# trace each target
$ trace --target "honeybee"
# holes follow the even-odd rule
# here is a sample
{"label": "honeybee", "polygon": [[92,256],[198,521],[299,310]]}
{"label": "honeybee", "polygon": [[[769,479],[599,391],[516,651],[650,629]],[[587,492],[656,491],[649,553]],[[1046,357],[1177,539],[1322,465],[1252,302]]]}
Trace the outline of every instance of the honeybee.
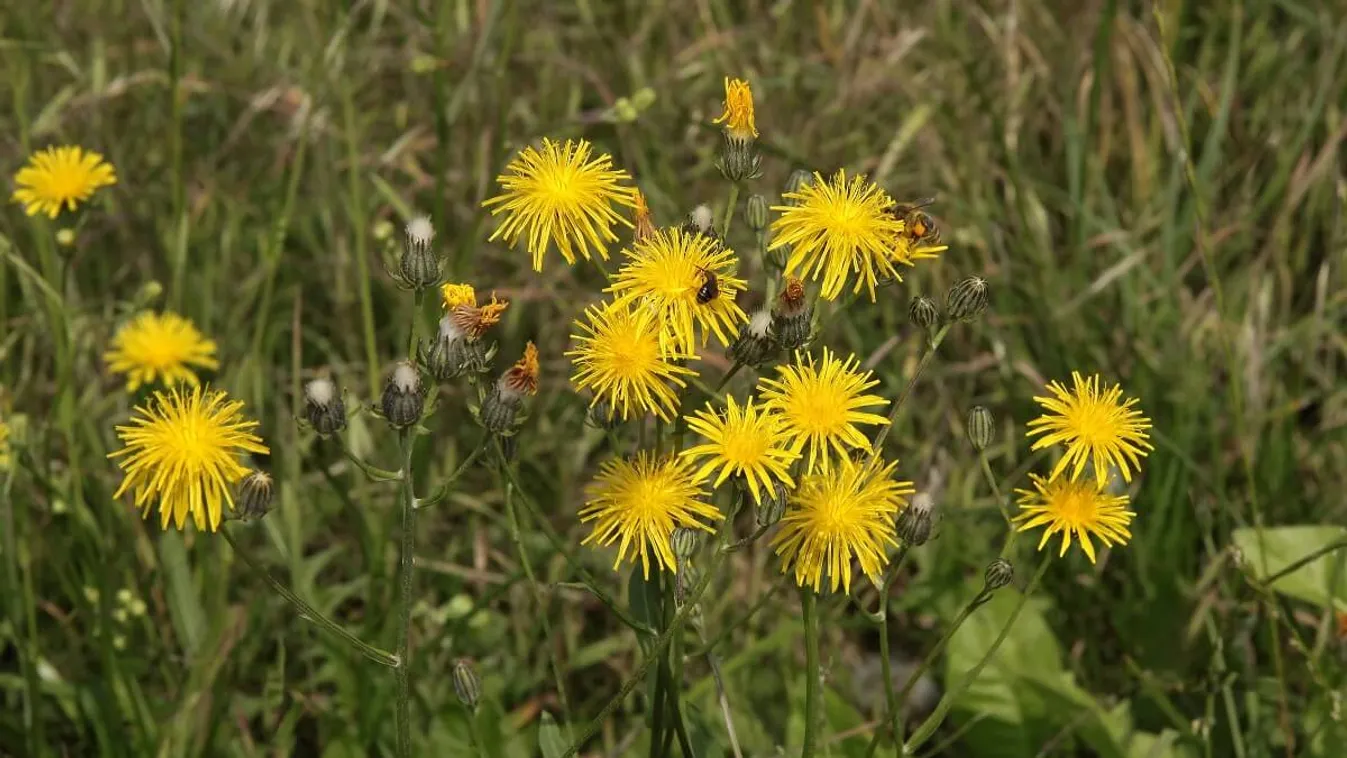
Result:
{"label": "honeybee", "polygon": [[903,221],[905,226],[904,234],[914,243],[918,242],[930,245],[935,245],[939,243],[941,238],[941,233],[931,216],[921,209],[929,206],[935,202],[935,197],[922,199],[912,203],[900,203],[893,206],[890,211],[893,216]]}
{"label": "honeybee", "polygon": [[700,305],[705,305],[718,297],[720,293],[719,283],[717,275],[713,272],[703,267],[697,267],[702,276],[702,281],[696,293],[695,298],[696,302]]}

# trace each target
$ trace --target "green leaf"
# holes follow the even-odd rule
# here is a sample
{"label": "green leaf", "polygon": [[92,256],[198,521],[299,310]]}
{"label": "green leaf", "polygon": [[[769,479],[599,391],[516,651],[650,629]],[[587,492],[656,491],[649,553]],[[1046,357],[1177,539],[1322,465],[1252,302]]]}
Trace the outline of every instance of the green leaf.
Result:
{"label": "green leaf", "polygon": [[542,712],[538,734],[538,744],[544,758],[558,758],[565,753],[567,745],[560,728],[550,713]]}
{"label": "green leaf", "polygon": [[[1334,543],[1347,539],[1347,529],[1340,527],[1307,525],[1264,528],[1261,544],[1256,528],[1236,529],[1232,536],[1234,543],[1243,553],[1245,565],[1260,579],[1275,574],[1295,562]],[[1347,550],[1340,549],[1323,555],[1290,573],[1276,579],[1271,587],[1280,593],[1329,609],[1340,611],[1347,610]]]}

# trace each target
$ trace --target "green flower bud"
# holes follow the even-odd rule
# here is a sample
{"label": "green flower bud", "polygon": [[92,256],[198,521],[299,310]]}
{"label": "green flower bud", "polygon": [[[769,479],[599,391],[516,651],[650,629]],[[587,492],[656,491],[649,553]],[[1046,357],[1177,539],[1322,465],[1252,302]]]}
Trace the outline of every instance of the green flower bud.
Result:
{"label": "green flower bud", "polygon": [[784,514],[789,501],[790,492],[784,483],[777,481],[773,483],[772,491],[764,496],[762,500],[756,507],[756,522],[759,527],[765,529],[778,523]]}
{"label": "green flower bud", "polygon": [[969,277],[955,284],[947,293],[945,306],[946,314],[951,320],[968,322],[974,320],[984,312],[988,306],[989,294],[986,280],[979,277]]}
{"label": "green flower bud", "polygon": [[759,311],[753,315],[748,323],[744,324],[735,340],[728,349],[727,354],[731,359],[752,367],[757,367],[775,357],[778,351],[776,343],[771,332],[773,320],[771,314],[766,311]]}
{"label": "green flower bud", "polygon": [[273,478],[261,470],[252,472],[242,479],[237,486],[235,501],[236,518],[243,520],[251,520],[260,519],[269,512],[273,496]]}
{"label": "green flower bud", "polygon": [[607,399],[597,398],[589,407],[586,417],[586,423],[593,428],[604,430],[613,429],[619,426],[622,422],[622,418],[618,416],[614,407]]}
{"label": "green flower bud", "polygon": [[[801,169],[795,169],[789,176],[784,189],[784,194],[798,193],[804,186],[813,181],[813,174],[809,171]],[[790,204],[791,200],[785,200],[785,204]]]}
{"label": "green flower bud", "polygon": [[768,204],[764,196],[755,193],[748,197],[745,207],[745,220],[750,229],[756,233],[760,233],[766,229],[768,224]]}
{"label": "green flower bud", "polygon": [[415,366],[407,362],[401,362],[394,369],[385,385],[381,400],[381,409],[384,417],[393,427],[401,429],[418,423],[424,407],[425,393],[419,372]]}
{"label": "green flower bud", "polygon": [[472,665],[471,661],[465,658],[460,658],[453,663],[452,674],[453,685],[456,696],[463,705],[470,710],[475,711],[479,705],[481,685],[480,680]]}
{"label": "green flower bud", "polygon": [[920,296],[912,298],[909,309],[909,317],[912,324],[923,329],[929,329],[938,323],[940,319],[940,315],[938,307],[934,301],[927,297]]}
{"label": "green flower bud", "polygon": [[993,440],[995,429],[993,416],[989,410],[981,406],[976,406],[968,412],[966,427],[967,435],[974,448],[980,452],[985,450]]}
{"label": "green flower bud", "polygon": [[984,592],[989,593],[1009,585],[1013,581],[1014,573],[1012,564],[1007,560],[999,558],[987,566],[984,576]]}
{"label": "green flower bud", "polygon": [[717,162],[717,166],[725,178],[735,184],[761,177],[761,158],[751,140],[738,140],[731,137],[726,133],[722,142],[721,154]]}
{"label": "green flower bud", "polygon": [[306,420],[319,435],[328,436],[338,433],[346,428],[347,420],[344,403],[334,383],[329,378],[321,377],[306,383],[305,391]]}
{"label": "green flower bud", "polygon": [[700,546],[701,536],[700,530],[686,527],[676,527],[672,533],[671,540],[674,553],[679,562],[680,567],[694,556]]}

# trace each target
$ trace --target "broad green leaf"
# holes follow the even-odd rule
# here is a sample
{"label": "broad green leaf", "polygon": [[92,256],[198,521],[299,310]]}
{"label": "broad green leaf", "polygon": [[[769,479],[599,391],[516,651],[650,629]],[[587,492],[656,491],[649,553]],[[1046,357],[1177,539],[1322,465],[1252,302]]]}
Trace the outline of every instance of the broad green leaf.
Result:
{"label": "broad green leaf", "polygon": [[[1341,527],[1308,525],[1264,528],[1261,545],[1257,530],[1249,528],[1235,530],[1232,536],[1234,543],[1243,553],[1244,561],[1256,577],[1262,578],[1277,573],[1293,563],[1331,544],[1347,539],[1347,530]],[[1347,550],[1340,549],[1321,556],[1295,571],[1276,579],[1271,586],[1275,590],[1295,598],[1337,611],[1347,611]]]}
{"label": "broad green leaf", "polygon": [[541,716],[538,734],[538,744],[544,758],[558,758],[566,752],[567,744],[558,725],[550,713],[544,711]]}

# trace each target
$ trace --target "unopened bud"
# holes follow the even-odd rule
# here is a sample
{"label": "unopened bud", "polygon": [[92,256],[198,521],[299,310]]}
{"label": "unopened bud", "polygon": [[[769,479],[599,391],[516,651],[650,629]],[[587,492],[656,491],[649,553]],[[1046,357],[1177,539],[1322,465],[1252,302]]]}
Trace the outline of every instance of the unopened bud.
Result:
{"label": "unopened bud", "polygon": [[728,357],[747,366],[756,367],[772,359],[778,352],[776,342],[771,332],[771,327],[773,322],[772,315],[766,311],[760,311],[753,314],[748,322],[742,326],[738,335],[727,351]]}
{"label": "unopened bud", "polygon": [[768,224],[768,204],[766,198],[760,194],[749,195],[745,207],[745,219],[749,228],[756,233],[760,233],[766,229]]}
{"label": "unopened bud", "polygon": [[984,451],[992,442],[995,430],[993,417],[990,411],[982,406],[976,406],[968,412],[966,427],[967,434],[970,442],[977,451]]}
{"label": "unopened bud", "polygon": [[897,534],[900,539],[910,547],[918,547],[924,544],[929,540],[933,526],[933,517],[934,501],[928,493],[923,492],[914,496],[910,504],[899,515],[895,524]]}
{"label": "unopened bud", "polygon": [[393,427],[401,429],[414,425],[419,421],[424,407],[425,394],[419,372],[415,366],[407,362],[401,362],[396,366],[385,384],[381,400],[381,409],[384,417]]}
{"label": "unopened bud", "polygon": [[969,277],[955,284],[947,293],[945,305],[946,314],[949,319],[957,321],[972,321],[982,314],[988,306],[989,294],[986,280],[979,277]]}
{"label": "unopened bud", "polygon": [[63,247],[69,247],[74,245],[76,238],[75,230],[68,228],[61,228],[56,233],[55,237],[57,244]]}
{"label": "unopened bud", "polygon": [[480,680],[470,660],[461,657],[453,663],[452,673],[453,685],[456,696],[463,705],[470,710],[475,711],[479,704],[481,687]]}
{"label": "unopened bud", "polygon": [[680,566],[691,559],[696,553],[700,546],[701,538],[700,530],[681,526],[675,528],[671,537],[672,548]]}
{"label": "unopened bud", "polygon": [[273,478],[261,470],[252,472],[243,478],[237,486],[235,498],[236,517],[241,520],[253,520],[262,518],[269,511],[273,496]]}
{"label": "unopened bud", "polygon": [[912,298],[909,309],[909,317],[912,324],[923,329],[929,329],[938,323],[940,319],[939,309],[935,302],[929,298],[922,296]]}
{"label": "unopened bud", "polygon": [[399,265],[399,272],[405,284],[413,289],[421,289],[435,285],[439,280],[439,261],[433,250],[434,229],[428,217],[423,216],[412,219],[406,226],[406,244]]}
{"label": "unopened bud", "polygon": [[1012,564],[1007,560],[999,558],[986,567],[984,578],[984,592],[989,593],[1007,586],[1013,581],[1014,573]]}
{"label": "unopened bud", "polygon": [[325,377],[321,377],[306,383],[305,391],[306,420],[318,434],[325,436],[335,434],[345,429],[347,422],[345,405],[333,381]]}
{"label": "unopened bud", "polygon": [[614,429],[622,423],[622,419],[617,415],[614,405],[605,398],[596,398],[589,406],[586,417],[586,423],[592,427],[603,430]]}
{"label": "unopened bud", "polygon": [[717,166],[727,180],[736,184],[761,177],[761,159],[752,140],[741,140],[733,138],[727,133],[723,139],[721,151]]}
{"label": "unopened bud", "polygon": [[479,423],[490,432],[497,434],[507,434],[513,431],[519,410],[525,397],[536,395],[538,388],[540,371],[537,350],[533,342],[528,342],[523,357],[502,375],[488,392],[476,413]]}
{"label": "unopened bud", "polygon": [[761,528],[765,529],[778,523],[784,514],[789,500],[790,493],[785,484],[779,481],[774,481],[770,492],[764,494],[761,502],[757,504],[755,518],[757,525]]}
{"label": "unopened bud", "polygon": [[784,189],[783,198],[787,205],[794,199],[784,197],[784,196],[800,192],[804,186],[810,183],[813,179],[813,173],[802,169],[795,169],[789,176]]}

